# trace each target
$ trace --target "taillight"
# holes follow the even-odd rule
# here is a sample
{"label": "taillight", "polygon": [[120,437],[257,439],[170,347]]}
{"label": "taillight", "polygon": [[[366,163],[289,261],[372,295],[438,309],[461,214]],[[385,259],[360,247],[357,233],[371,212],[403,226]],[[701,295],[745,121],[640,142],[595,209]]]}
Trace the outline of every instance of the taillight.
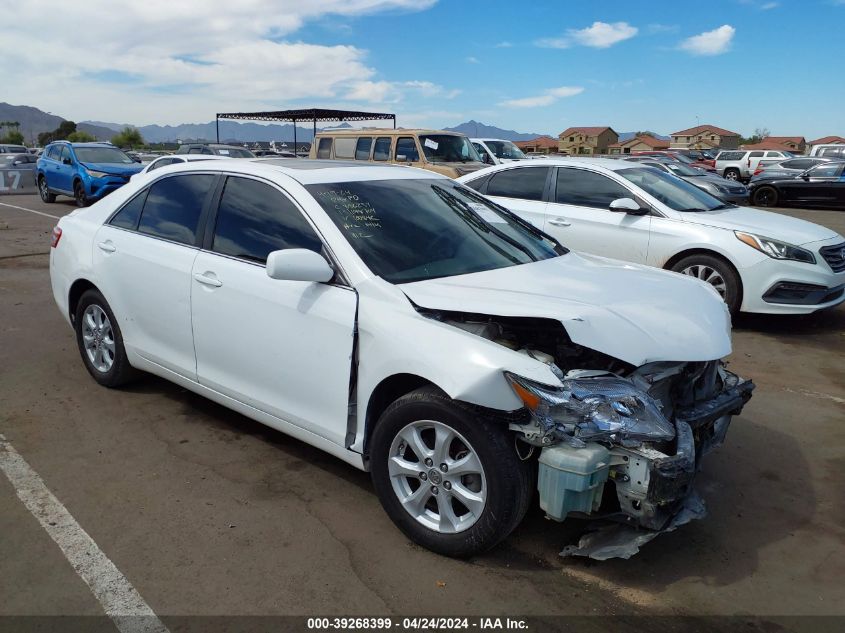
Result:
{"label": "taillight", "polygon": [[62,230],[59,226],[55,226],[52,231],[51,238],[51,247],[55,249],[58,245],[62,235]]}
{"label": "taillight", "polygon": [[764,171],[764,167],[760,166],[758,166],[753,173],[754,176],[758,175]]}

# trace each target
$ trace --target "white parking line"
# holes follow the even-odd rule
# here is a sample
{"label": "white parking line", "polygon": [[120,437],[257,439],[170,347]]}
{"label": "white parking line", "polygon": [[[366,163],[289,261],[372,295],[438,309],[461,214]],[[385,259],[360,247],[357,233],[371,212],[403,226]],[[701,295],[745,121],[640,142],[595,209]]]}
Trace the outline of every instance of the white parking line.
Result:
{"label": "white parking line", "polygon": [[18,206],[0,202],[0,206],[8,207],[11,208],[39,215],[58,220],[62,216],[58,216],[52,215],[47,213]]}
{"label": "white parking line", "polygon": [[165,626],[137,591],[46,486],[40,477],[4,437],[0,434],[0,468],[12,484],[19,498],[59,547],[78,575],[83,579],[121,633],[170,633]]}

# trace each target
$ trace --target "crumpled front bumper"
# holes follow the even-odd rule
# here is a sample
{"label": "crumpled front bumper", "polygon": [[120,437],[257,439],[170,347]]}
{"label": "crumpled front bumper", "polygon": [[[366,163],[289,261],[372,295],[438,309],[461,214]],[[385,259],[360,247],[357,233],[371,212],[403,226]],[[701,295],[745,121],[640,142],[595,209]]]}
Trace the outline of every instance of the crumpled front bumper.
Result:
{"label": "crumpled front bumper", "polygon": [[731,383],[712,399],[676,411],[676,437],[674,454],[666,454],[648,447],[630,449],[619,447],[612,448],[611,477],[615,482],[620,506],[625,517],[623,521],[654,530],[662,530],[682,508],[686,497],[692,493],[694,480],[702,457],[723,443],[733,415],[738,414],[749,399],[755,386],[751,381],[742,381],[734,374],[726,374]]}

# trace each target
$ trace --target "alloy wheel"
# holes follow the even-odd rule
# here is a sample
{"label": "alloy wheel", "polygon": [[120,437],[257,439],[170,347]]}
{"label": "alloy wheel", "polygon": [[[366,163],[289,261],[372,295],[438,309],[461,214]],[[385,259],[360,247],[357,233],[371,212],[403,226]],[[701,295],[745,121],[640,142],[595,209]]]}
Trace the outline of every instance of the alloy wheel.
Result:
{"label": "alloy wheel", "polygon": [[714,287],[723,299],[725,298],[727,289],[725,280],[719,272],[710,266],[699,264],[693,264],[681,270],[681,274],[692,276],[704,281]]}
{"label": "alloy wheel", "polygon": [[424,526],[440,533],[456,533],[464,531],[476,523],[483,511],[487,500],[487,486],[484,470],[477,452],[461,434],[445,424],[430,420],[419,420],[406,425],[394,438],[388,456],[388,471],[393,490],[406,512]]}
{"label": "alloy wheel", "polygon": [[82,327],[82,336],[85,352],[92,366],[99,372],[106,373],[112,368],[115,358],[115,346],[114,333],[109,318],[105,312],[99,305],[90,304],[83,314]]}

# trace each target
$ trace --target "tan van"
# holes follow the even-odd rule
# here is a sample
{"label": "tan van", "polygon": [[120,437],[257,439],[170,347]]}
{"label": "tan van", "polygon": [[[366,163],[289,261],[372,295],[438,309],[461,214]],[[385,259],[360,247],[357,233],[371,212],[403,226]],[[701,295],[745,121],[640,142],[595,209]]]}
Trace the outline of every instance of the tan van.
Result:
{"label": "tan van", "polygon": [[340,129],[320,131],[311,147],[310,158],[323,159],[351,160],[408,165],[433,171],[454,178],[473,172],[486,166],[466,136],[462,134],[445,131],[414,129]]}

